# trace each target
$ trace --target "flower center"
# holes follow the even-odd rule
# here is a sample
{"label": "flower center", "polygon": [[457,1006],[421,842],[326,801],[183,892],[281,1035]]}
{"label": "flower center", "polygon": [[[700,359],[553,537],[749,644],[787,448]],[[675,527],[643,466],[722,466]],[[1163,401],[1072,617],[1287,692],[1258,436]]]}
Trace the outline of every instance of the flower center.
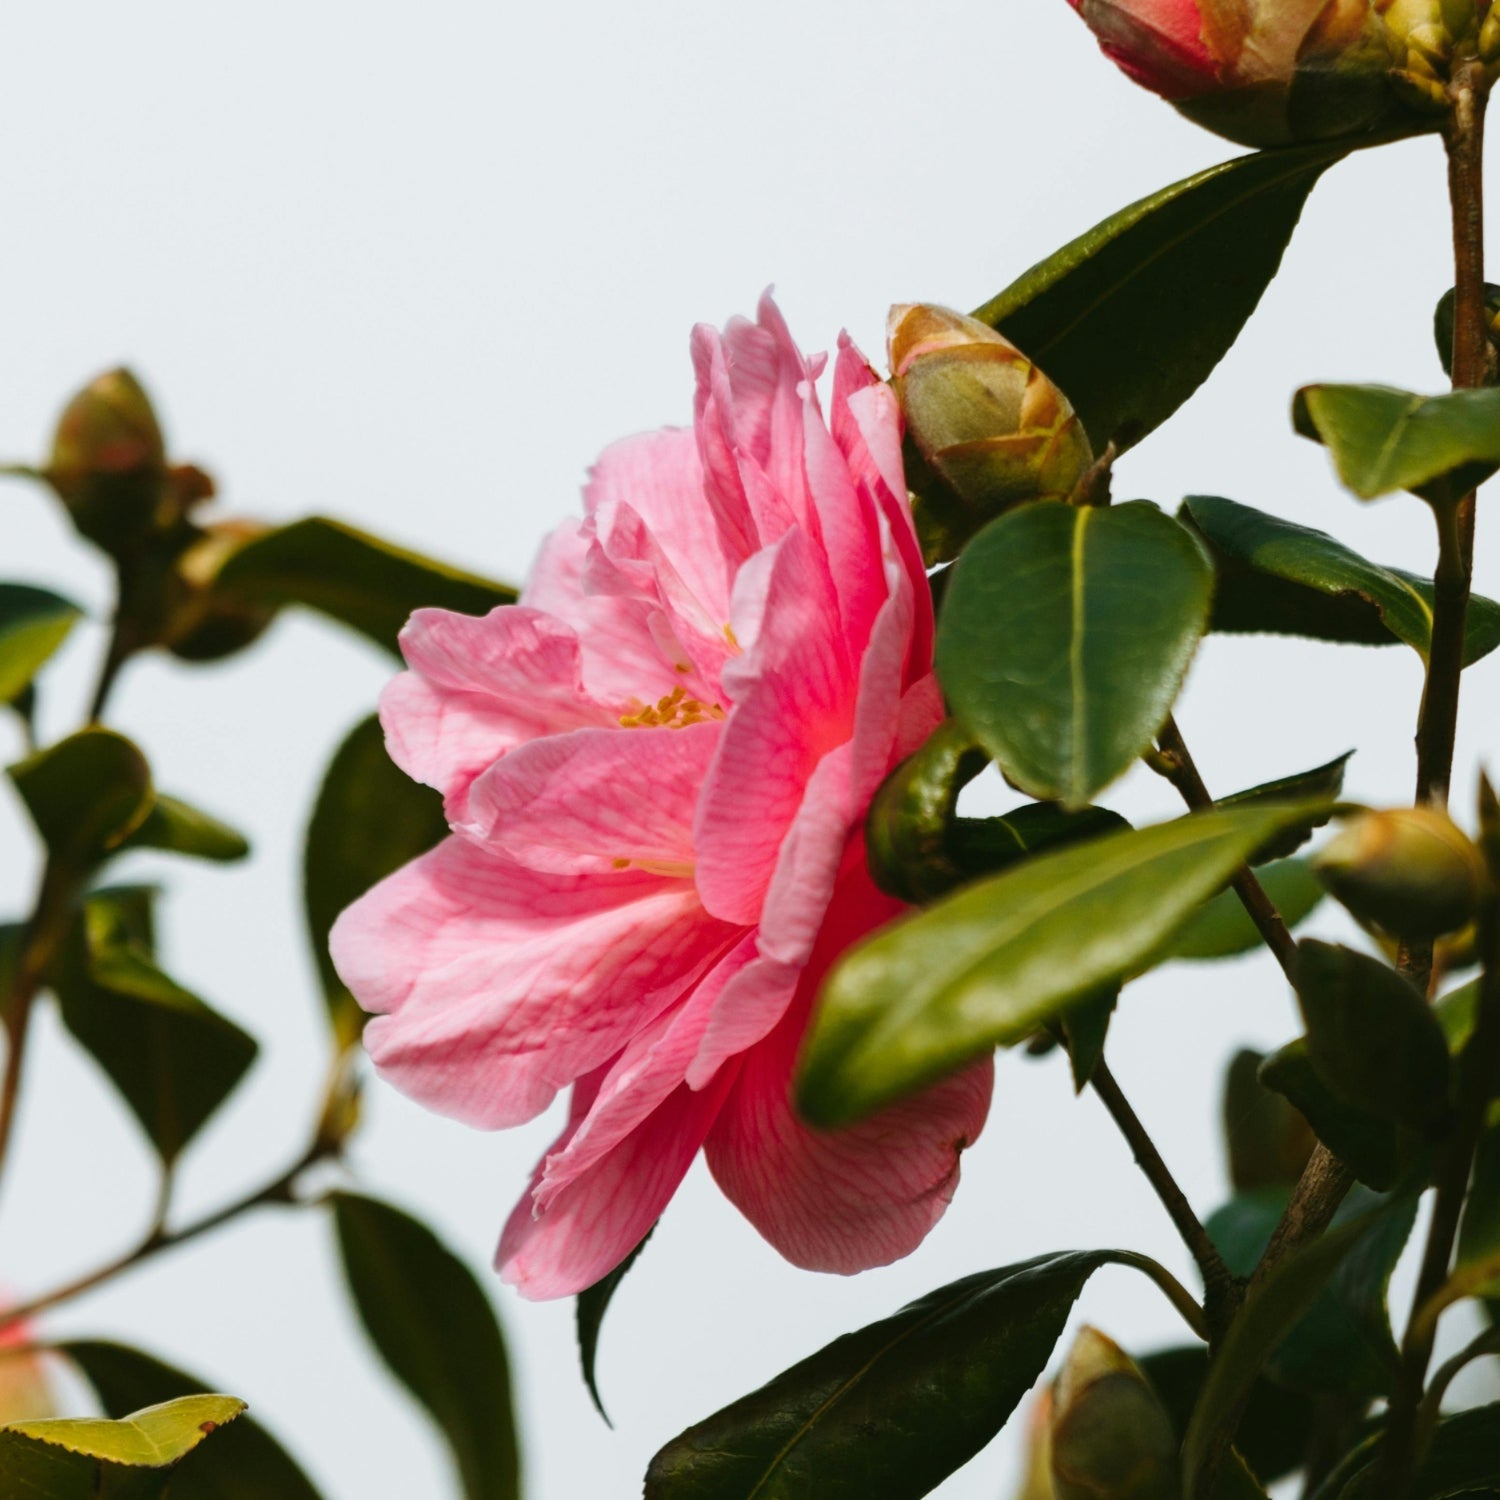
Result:
{"label": "flower center", "polygon": [[651,727],[681,728],[696,724],[725,719],[725,710],[718,704],[706,704],[695,698],[688,698],[683,687],[677,687],[656,702],[619,718],[619,722],[624,728]]}

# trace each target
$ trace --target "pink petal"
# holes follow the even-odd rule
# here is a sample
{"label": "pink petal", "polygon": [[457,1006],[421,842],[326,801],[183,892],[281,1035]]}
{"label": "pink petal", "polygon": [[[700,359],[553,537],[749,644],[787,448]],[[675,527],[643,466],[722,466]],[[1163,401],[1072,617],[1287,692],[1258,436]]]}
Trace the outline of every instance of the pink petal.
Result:
{"label": "pink petal", "polygon": [[401,647],[411,670],[393,679],[381,696],[381,714],[389,755],[409,776],[442,790],[446,798],[460,798],[474,776],[515,744],[559,730],[613,722],[614,715],[591,698],[583,686],[578,638],[571,628],[533,608],[503,605],[481,619],[432,608],[415,612],[401,634]]}
{"label": "pink petal", "polygon": [[690,883],[635,870],[616,875],[565,876],[529,870],[454,836],[384,880],[341,915],[329,939],[336,968],[362,1006],[379,1015],[365,1030],[366,1047],[379,1069],[400,1090],[436,1111],[487,1129],[519,1123],[544,1110],[559,1089],[608,1060],[684,992],[739,934],[703,913]]}
{"label": "pink petal", "polygon": [[746,566],[736,587],[735,630],[747,649],[727,665],[723,681],[734,703],[702,793],[695,830],[698,887],[706,908],[722,919],[748,925],[756,921],[783,839],[803,799],[806,785],[821,757],[850,736],[856,676],[840,634],[837,601],[827,567],[803,531],[793,529],[775,547]]}
{"label": "pink petal", "polygon": [[[567,1184],[542,1208],[536,1207],[529,1190],[512,1213],[502,1235],[495,1262],[503,1278],[529,1298],[538,1300],[573,1295],[588,1288],[616,1267],[647,1234],[682,1181],[733,1082],[733,1070],[727,1070],[708,1091],[694,1092],[681,1086],[592,1168]],[[548,1157],[565,1148],[588,1111],[599,1083],[597,1076],[576,1088],[570,1123]],[[539,1182],[544,1167],[539,1167],[533,1185]]]}
{"label": "pink petal", "polygon": [[544,1209],[564,1189],[616,1147],[683,1082],[709,1016],[726,986],[755,958],[754,935],[746,935],[723,956],[683,1001],[638,1033],[603,1073],[586,1114],[561,1150],[548,1154],[534,1192],[535,1204]]}
{"label": "pink petal", "polygon": [[738,1079],[706,1142],[707,1160],[722,1190],[781,1254],[802,1268],[850,1274],[899,1259],[914,1250],[941,1216],[956,1190],[961,1152],[977,1138],[987,1115],[993,1083],[993,1063],[988,1059],[856,1126],[831,1133],[813,1131],[795,1116],[788,1094],[795,1057],[810,1011],[811,987],[806,988],[773,1034],[745,1056]]}
{"label": "pink petal", "polygon": [[722,624],[727,623],[732,575],[747,554],[739,527],[726,536],[715,510],[705,502],[703,469],[698,457],[696,437],[691,429],[666,429],[619,441],[606,450],[592,470],[584,496],[587,513],[594,517],[607,507],[624,504],[645,524],[672,568],[704,610]]}
{"label": "pink petal", "polygon": [[480,775],[469,790],[463,820],[454,830],[530,868],[561,873],[611,872],[630,864],[690,877],[694,856],[692,831],[698,791],[708,769],[723,725],[707,722],[677,728],[587,729],[543,738],[517,748]]}

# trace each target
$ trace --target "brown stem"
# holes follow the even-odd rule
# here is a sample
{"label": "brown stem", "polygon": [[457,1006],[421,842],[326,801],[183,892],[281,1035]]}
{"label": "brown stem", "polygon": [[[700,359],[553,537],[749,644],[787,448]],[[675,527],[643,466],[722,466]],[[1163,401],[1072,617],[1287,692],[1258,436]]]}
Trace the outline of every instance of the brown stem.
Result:
{"label": "brown stem", "polygon": [[1205,1315],[1212,1342],[1222,1335],[1238,1306],[1241,1290],[1155,1145],[1102,1057],[1096,1065],[1090,1083],[1126,1140],[1140,1168],[1152,1186],[1197,1265],[1205,1285]]}

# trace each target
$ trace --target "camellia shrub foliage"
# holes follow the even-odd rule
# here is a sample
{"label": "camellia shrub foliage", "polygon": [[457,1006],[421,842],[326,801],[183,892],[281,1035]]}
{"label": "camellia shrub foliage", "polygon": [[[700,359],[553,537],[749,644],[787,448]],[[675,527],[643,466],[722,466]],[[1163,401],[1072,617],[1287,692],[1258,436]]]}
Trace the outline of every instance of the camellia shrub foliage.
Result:
{"label": "camellia shrub foliage", "polygon": [[[693,331],[694,422],[610,447],[519,594],[319,517],[277,528],[214,515],[212,479],[171,456],[144,390],[123,370],[100,377],[69,402],[36,478],[115,566],[119,599],[86,723],[8,769],[41,848],[36,904],[0,931],[2,1167],[37,1007],[52,1004],[155,1148],[162,1183],[151,1228],[134,1249],[0,1311],[0,1493],[30,1496],[314,1496],[313,1485],[240,1403],[135,1347],[47,1338],[47,1310],[269,1203],[329,1217],[357,1316],[382,1358],[442,1428],[468,1500],[521,1493],[504,1349],[484,1283],[404,1211],[333,1182],[370,1072],[433,1109],[486,1129],[529,1121],[566,1092],[567,1121],[499,1232],[496,1270],[528,1297],[572,1297],[588,1387],[607,1306],[698,1153],[749,1224],[798,1267],[851,1274],[915,1252],[958,1188],[960,1154],[984,1127],[995,1067],[1058,1048],[1116,1122],[1200,1273],[1192,1288],[1125,1244],[1048,1251],[1045,1203],[1033,1205],[1037,1255],[974,1273],[837,1340],[663,1444],[643,1481],[648,1500],[916,1500],[999,1433],[1034,1386],[1022,1500],[1252,1500],[1287,1479],[1318,1500],[1500,1496],[1500,1405],[1454,1410],[1453,1379],[1500,1344],[1500,804],[1484,770],[1452,764],[1465,669],[1500,646],[1500,604],[1471,593],[1477,487],[1500,467],[1500,290],[1483,279],[1482,134],[1500,43],[1489,0],[1069,0],[1112,60],[1195,122],[1253,149],[1110,215],[968,315],[933,303],[895,306],[879,366],[842,338],[831,361],[804,354],[768,296],[753,319]],[[106,725],[112,685],[144,651],[212,664],[246,648],[289,606],[310,607],[405,660],[328,768],[306,833],[306,920],[329,1015],[329,1078],[296,1161],[269,1164],[264,1186],[195,1220],[173,1212],[173,1168],[254,1062],[256,1041],[168,976],[154,942],[156,887],[117,884],[110,866],[126,850],[232,861],[248,848],[237,830],[157,788],[141,750]],[[1327,534],[1223,495],[1112,503],[1111,467],[1193,395],[1250,319],[1320,178],[1352,154],[1425,133],[1444,147],[1453,207],[1454,280],[1434,319],[1450,392],[1311,383],[1291,403],[1295,432],[1322,445],[1353,502],[1425,507],[1434,526],[1431,572],[1370,561]],[[1372,809],[1342,800],[1344,759],[1287,775],[1242,790],[1206,787],[1172,710],[1199,643],[1212,630],[1416,651],[1424,668],[1410,804]],[[1265,945],[1295,994],[1303,1028],[1274,1053],[1227,1060],[1224,1114],[1233,1198],[1200,1218],[1108,1066],[1110,1018],[1166,962],[1223,960]],[[0,584],[0,695],[30,740],[47,664],[80,612],[41,587]],[[1178,1345],[1129,1352],[1092,1327],[1056,1347],[1086,1280],[1109,1263],[1146,1275],[1182,1320]],[[1161,777],[1160,820],[1134,827],[1108,805],[1111,786],[1140,761]],[[47,1362],[70,1363],[105,1415],[67,1418],[50,1409]],[[1340,902],[1368,937],[1348,947],[1293,936],[1325,897]],[[960,790],[993,762],[1015,795],[1002,817],[959,816]],[[1477,1301],[1485,1330],[1444,1363],[1432,1356],[1444,1314]],[[1413,1238],[1414,1299],[1388,1307],[1391,1271]]]}

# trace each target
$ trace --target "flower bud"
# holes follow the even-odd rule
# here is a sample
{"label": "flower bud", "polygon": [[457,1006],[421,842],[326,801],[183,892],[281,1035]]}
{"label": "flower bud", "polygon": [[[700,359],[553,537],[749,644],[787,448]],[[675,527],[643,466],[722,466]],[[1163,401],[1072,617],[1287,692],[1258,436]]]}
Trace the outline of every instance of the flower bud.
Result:
{"label": "flower bud", "polygon": [[1024,1472],[1015,1500],[1057,1500],[1052,1475],[1051,1432],[1053,1405],[1051,1390],[1044,1388],[1037,1395],[1031,1406],[1026,1424]]}
{"label": "flower bud", "polygon": [[35,1337],[35,1330],[29,1322],[22,1320],[10,1324],[0,1331],[0,1424],[49,1418],[58,1414],[42,1357],[28,1349]]}
{"label": "flower bud", "polygon": [[1179,1486],[1176,1437],[1168,1414],[1142,1371],[1115,1343],[1091,1327],[1082,1327],[1053,1390],[1052,1467],[1056,1500],[1178,1500]]}
{"label": "flower bud", "polygon": [[[1382,123],[1399,102],[1385,79],[1393,58],[1376,9],[1380,0],[1069,0],[1098,38],[1103,49],[1131,78],[1166,98],[1191,119],[1234,141],[1261,146],[1358,134]],[[1409,43],[1403,30],[1401,56],[1433,41],[1428,33]],[[1450,5],[1473,4],[1473,0],[1447,0]],[[1406,30],[1421,29],[1415,20]]]}
{"label": "flower bud", "polygon": [[897,305],[889,319],[889,359],[910,440],[936,480],[915,501],[916,522],[929,564],[953,557],[972,534],[1001,511],[1026,500],[1065,499],[1094,460],[1088,439],[1068,400],[1047,377],[999,333],[975,319],[932,305]]}
{"label": "flower bud", "polygon": [[1479,850],[1445,813],[1430,806],[1363,813],[1352,819],[1314,859],[1314,868],[1325,885],[1358,918],[1375,924],[1402,939],[1423,942],[1464,927],[1474,916],[1486,886],[1486,868]]}
{"label": "flower bud", "polygon": [[160,426],[146,392],[128,370],[116,369],[98,377],[69,401],[58,423],[46,477],[68,509],[80,533],[109,551],[117,552],[157,525],[159,512],[169,497],[165,446]]}

